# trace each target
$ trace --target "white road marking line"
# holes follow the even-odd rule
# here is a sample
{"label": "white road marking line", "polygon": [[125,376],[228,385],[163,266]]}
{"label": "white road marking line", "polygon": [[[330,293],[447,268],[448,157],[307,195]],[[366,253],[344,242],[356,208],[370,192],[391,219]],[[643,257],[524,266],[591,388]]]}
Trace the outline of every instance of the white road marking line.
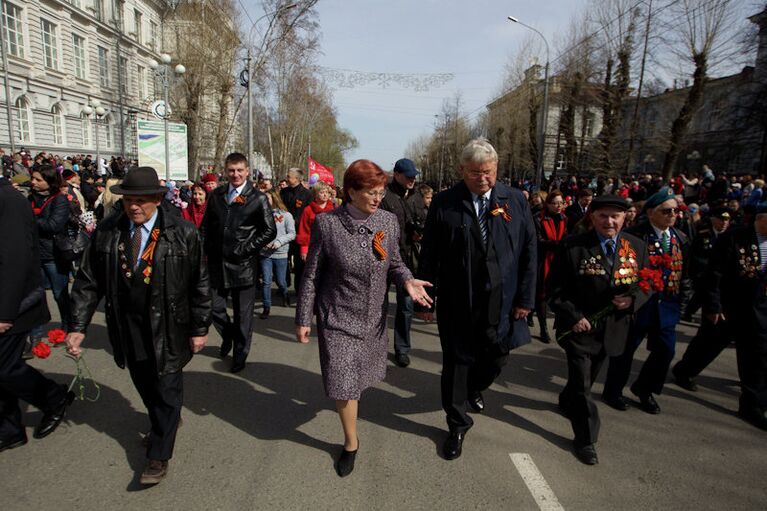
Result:
{"label": "white road marking line", "polygon": [[539,507],[543,511],[565,511],[561,505],[529,454],[523,453],[509,453],[511,459]]}

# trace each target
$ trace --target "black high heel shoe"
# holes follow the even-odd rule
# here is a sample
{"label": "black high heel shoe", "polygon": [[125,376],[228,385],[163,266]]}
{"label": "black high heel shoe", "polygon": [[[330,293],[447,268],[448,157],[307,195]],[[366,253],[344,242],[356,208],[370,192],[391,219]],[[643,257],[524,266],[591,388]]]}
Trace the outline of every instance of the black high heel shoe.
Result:
{"label": "black high heel shoe", "polygon": [[359,449],[359,439],[358,442],[358,448],[353,451],[348,451],[344,448],[338,461],[336,467],[337,474],[341,477],[346,477],[353,471],[355,462],[356,455]]}

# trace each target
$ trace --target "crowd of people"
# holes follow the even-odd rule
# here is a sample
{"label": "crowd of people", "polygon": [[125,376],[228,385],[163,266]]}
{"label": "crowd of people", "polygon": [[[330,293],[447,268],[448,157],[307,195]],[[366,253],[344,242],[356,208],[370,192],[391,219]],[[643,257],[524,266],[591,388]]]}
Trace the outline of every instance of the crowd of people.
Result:
{"label": "crowd of people", "polygon": [[[252,173],[246,156],[234,152],[225,159],[222,176],[210,171],[195,183],[164,182],[151,167],[128,166],[118,159],[103,167],[86,157],[62,158],[44,154],[29,159],[2,156],[4,170],[0,182],[0,240],[0,278],[0,451],[27,444],[19,398],[44,411],[34,437],[49,436],[63,419],[74,395],[27,364],[28,352],[43,339],[43,327],[50,319],[44,289],[50,289],[59,311],[68,353],[78,357],[95,309],[104,300],[108,335],[117,365],[127,369],[148,411],[147,462],[141,476],[142,484],[158,484],[166,476],[183,405],[182,367],[206,344],[211,323],[221,337],[220,358],[231,356],[231,373],[245,370],[256,325],[256,302],[261,298],[260,320],[270,319],[274,283],[283,308],[295,305],[296,341],[308,343],[312,325],[316,324],[324,389],[336,405],[345,439],[334,469],[343,477],[352,473],[359,445],[357,414],[362,391],[385,378],[388,348],[387,307],[389,285],[395,285],[394,362],[404,369],[410,364],[412,318],[437,322],[443,356],[441,390],[448,431],[442,450],[445,459],[458,459],[473,421],[470,414],[485,410],[484,392],[500,374],[512,350],[531,342],[531,329],[537,316],[539,342],[558,342],[567,356],[568,380],[557,401],[573,428],[575,456],[586,465],[596,464],[600,418],[590,391],[605,361],[608,366],[602,401],[621,412],[634,404],[647,413],[659,414],[659,397],[670,371],[677,385],[694,393],[695,379],[730,343],[735,342],[741,386],[739,414],[755,426],[767,430],[767,204],[761,178],[717,175],[705,166],[698,177],[678,176],[666,183],[657,175],[635,175],[629,179],[553,177],[536,188],[525,182],[510,186],[498,179],[498,153],[485,139],[475,139],[462,150],[458,172],[461,180],[441,192],[418,180],[419,171],[409,158],[397,161],[390,175],[370,160],[356,160],[346,170],[341,188],[323,181],[307,182],[301,169],[292,168],[278,184]],[[702,311],[699,331],[674,367],[677,323],[695,318]],[[650,354],[629,389],[637,401],[625,398],[635,352],[646,338]]]}

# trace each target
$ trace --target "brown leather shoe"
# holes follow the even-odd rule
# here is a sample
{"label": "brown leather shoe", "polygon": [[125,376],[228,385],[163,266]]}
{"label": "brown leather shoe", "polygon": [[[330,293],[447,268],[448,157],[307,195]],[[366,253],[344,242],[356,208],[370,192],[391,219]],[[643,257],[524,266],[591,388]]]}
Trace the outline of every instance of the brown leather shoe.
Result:
{"label": "brown leather shoe", "polygon": [[160,483],[166,476],[168,472],[168,460],[155,460],[149,459],[141,476],[140,481],[141,485],[154,485]]}

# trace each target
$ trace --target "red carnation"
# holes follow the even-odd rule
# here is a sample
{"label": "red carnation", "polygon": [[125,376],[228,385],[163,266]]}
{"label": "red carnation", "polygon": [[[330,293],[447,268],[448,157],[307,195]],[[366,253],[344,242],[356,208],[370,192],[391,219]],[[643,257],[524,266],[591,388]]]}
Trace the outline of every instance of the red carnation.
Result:
{"label": "red carnation", "polygon": [[48,331],[48,340],[51,345],[56,345],[64,343],[66,336],[66,332],[61,329],[53,329]]}
{"label": "red carnation", "polygon": [[51,351],[50,347],[45,343],[41,341],[36,344],[32,349],[32,353],[33,353],[35,357],[43,359],[47,358],[50,355]]}
{"label": "red carnation", "polygon": [[641,281],[637,283],[639,288],[640,289],[644,292],[648,292],[651,290],[651,286],[649,282],[645,281]]}

